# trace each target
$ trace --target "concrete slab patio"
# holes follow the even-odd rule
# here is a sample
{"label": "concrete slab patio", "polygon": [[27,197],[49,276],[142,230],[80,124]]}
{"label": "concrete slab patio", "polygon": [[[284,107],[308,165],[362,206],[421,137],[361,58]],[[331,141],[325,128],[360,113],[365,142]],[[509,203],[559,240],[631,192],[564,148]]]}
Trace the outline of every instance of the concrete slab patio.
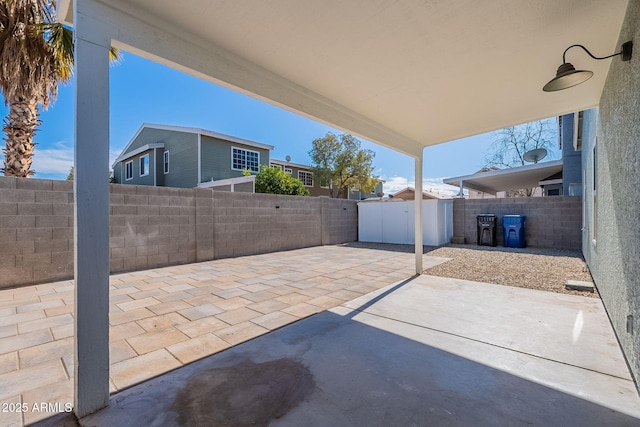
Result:
{"label": "concrete slab patio", "polygon": [[109,408],[81,420],[83,425],[100,426],[264,425],[283,426],[383,426],[462,425],[467,426],[526,425],[549,426],[637,426],[640,422],[640,401],[599,300],[595,299],[422,275],[359,298],[115,395]]}
{"label": "concrete slab patio", "polygon": [[[111,392],[115,392],[283,326],[413,275],[413,254],[346,246],[326,246],[228,259],[113,275],[110,279],[110,367]],[[20,426],[48,417],[73,401],[73,327],[74,293],[72,280],[0,291],[0,404],[15,409],[26,403],[27,411],[0,411],[0,425]],[[448,259],[425,256],[425,267],[433,266]],[[33,408],[41,403],[52,403],[54,408]]]}

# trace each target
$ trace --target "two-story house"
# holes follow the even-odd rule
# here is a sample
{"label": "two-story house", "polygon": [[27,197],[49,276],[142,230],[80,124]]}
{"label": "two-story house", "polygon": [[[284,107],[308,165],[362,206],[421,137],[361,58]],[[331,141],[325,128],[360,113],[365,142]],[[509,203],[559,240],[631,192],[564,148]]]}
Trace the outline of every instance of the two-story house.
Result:
{"label": "two-story house", "polygon": [[243,170],[247,169],[257,173],[261,165],[269,165],[269,153],[273,146],[201,129],[185,127],[150,124],[144,123],[113,164],[113,175],[115,182],[125,184],[192,188],[206,182],[224,180],[243,176]]}
{"label": "two-story house", "polygon": [[[219,189],[254,192],[253,181],[242,174],[245,168],[256,174],[262,165],[275,166],[301,180],[309,190],[311,196],[330,196],[329,186],[314,180],[311,166],[278,160],[270,159],[270,152],[274,147],[269,145],[211,131],[195,128],[144,123],[112,165],[115,183],[141,185],[192,188],[198,186],[214,187]],[[381,195],[384,181],[380,180],[373,193],[365,193],[353,188],[343,194],[343,198],[360,200]]]}

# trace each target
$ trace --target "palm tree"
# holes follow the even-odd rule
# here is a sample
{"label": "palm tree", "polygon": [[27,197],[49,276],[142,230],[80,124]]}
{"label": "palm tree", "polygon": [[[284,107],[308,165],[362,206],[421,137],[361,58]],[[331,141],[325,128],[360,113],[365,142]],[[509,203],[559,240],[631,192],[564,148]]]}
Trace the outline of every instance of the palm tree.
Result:
{"label": "palm tree", "polygon": [[[3,94],[5,103],[9,108],[9,112],[4,122],[3,129],[5,136],[6,146],[3,150],[5,155],[3,172],[7,176],[29,177],[35,173],[31,168],[32,158],[35,145],[33,139],[40,123],[39,116],[39,107],[46,108],[57,98],[58,82],[66,83],[71,79],[73,68],[73,32],[55,20],[56,0],[0,0],[0,89]],[[113,47],[109,55],[116,61],[120,56],[119,51]]]}

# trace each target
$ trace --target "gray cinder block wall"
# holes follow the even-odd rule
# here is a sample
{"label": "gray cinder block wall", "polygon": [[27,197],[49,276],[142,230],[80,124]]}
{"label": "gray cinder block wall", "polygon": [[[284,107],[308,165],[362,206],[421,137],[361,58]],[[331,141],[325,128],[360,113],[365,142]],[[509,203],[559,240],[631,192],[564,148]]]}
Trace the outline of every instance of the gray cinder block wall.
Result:
{"label": "gray cinder block wall", "polygon": [[[113,273],[229,257],[263,253],[357,240],[357,204],[352,200],[225,192],[208,189],[185,189],[112,184],[110,214],[110,266]],[[73,182],[0,177],[0,288],[67,279],[73,277]]]}
{"label": "gray cinder block wall", "polygon": [[528,246],[532,247],[580,250],[581,246],[582,211],[582,200],[580,196],[554,196],[548,197],[485,199],[454,199],[453,210],[454,242],[462,242],[462,237],[467,244],[477,244],[477,215],[490,213],[497,215],[497,238],[498,246],[502,246],[503,240],[503,227],[501,219],[503,215],[523,215],[527,216],[525,233]]}

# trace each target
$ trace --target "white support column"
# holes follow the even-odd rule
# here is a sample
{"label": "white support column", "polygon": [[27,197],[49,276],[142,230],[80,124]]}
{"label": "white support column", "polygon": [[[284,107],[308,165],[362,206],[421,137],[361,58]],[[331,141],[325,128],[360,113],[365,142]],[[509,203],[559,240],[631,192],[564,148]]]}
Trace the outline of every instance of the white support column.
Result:
{"label": "white support column", "polygon": [[415,258],[416,274],[423,274],[423,235],[422,212],[422,194],[423,190],[422,181],[422,175],[424,150],[421,150],[419,156],[415,158],[415,185],[414,206],[415,220],[414,224],[415,234]]}
{"label": "white support column", "polygon": [[109,402],[109,227],[109,63],[108,53],[110,40],[98,26],[92,25],[90,15],[91,2],[83,0],[74,0],[75,74],[75,139],[74,184],[75,201],[74,218],[75,257],[75,335],[74,386],[74,411],[79,418],[107,406]]}

